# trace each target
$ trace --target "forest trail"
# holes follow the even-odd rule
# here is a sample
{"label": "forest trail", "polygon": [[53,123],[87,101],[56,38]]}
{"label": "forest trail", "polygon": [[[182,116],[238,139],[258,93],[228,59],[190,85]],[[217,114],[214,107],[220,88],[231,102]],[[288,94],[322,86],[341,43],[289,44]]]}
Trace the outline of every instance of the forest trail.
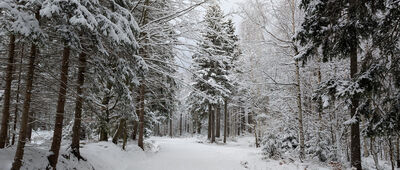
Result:
{"label": "forest trail", "polygon": [[226,144],[228,145],[219,144],[199,143],[200,141],[193,138],[153,138],[152,140],[160,146],[158,152],[147,155],[147,161],[141,161],[129,168],[136,169],[140,169],[144,168],[154,170],[152,169],[179,170],[240,170],[249,168],[254,169],[261,169],[263,162],[257,152],[257,150],[248,146],[243,146],[245,143]]}
{"label": "forest trail", "polygon": [[259,153],[259,149],[252,147],[254,139],[250,137],[244,137],[240,138],[235,142],[231,141],[227,144],[213,144],[207,143],[205,139],[191,138],[181,138],[154,137],[147,139],[147,143],[152,143],[150,148],[145,152],[140,151],[134,144],[128,145],[127,151],[121,151],[121,149],[114,145],[106,142],[88,145],[81,149],[90,162],[94,163],[96,170],[110,169],[115,170],[273,170],[282,169],[286,170],[299,169],[293,164],[286,164],[280,165],[280,161],[266,160],[262,160],[262,157]]}

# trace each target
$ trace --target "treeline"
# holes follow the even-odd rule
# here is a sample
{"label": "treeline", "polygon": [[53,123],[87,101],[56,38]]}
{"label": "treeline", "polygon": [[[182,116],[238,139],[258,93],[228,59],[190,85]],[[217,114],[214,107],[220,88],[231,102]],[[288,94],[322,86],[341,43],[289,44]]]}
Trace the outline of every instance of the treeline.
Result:
{"label": "treeline", "polygon": [[70,140],[69,152],[80,160],[84,160],[79,151],[81,139],[106,141],[110,139],[116,144],[122,139],[124,149],[128,138],[138,141],[138,146],[144,149],[143,139],[156,131],[171,118],[171,114],[176,111],[176,91],[179,85],[175,76],[177,68],[175,62],[176,52],[173,48],[178,44],[178,37],[186,33],[179,32],[177,28],[185,27],[188,23],[184,19],[174,20],[203,3],[168,1],[133,1],[123,0],[95,1],[87,0],[77,1],[61,0],[57,1],[49,0],[5,0],[0,3],[0,48],[2,60],[1,66],[5,69],[0,73],[5,82],[2,97],[2,121],[0,135],[0,148],[16,145],[16,151],[12,169],[20,169],[23,163],[24,147],[31,140],[32,130],[54,130],[52,141],[49,151],[47,169],[56,169],[62,139]]}
{"label": "treeline", "polygon": [[244,20],[241,29],[242,47],[244,66],[242,81],[252,82],[246,86],[250,94],[244,96],[247,108],[256,113],[256,121],[263,122],[260,128],[263,132],[260,136],[266,158],[283,158],[285,153],[295,153],[301,160],[314,159],[344,167],[348,163],[357,170],[369,165],[365,160],[370,156],[378,170],[384,168],[379,161],[379,157],[390,162],[393,169],[400,164],[399,143],[400,117],[399,106],[399,75],[398,69],[400,65],[399,40],[399,1],[300,1],[286,0],[273,2],[250,0],[243,7]]}

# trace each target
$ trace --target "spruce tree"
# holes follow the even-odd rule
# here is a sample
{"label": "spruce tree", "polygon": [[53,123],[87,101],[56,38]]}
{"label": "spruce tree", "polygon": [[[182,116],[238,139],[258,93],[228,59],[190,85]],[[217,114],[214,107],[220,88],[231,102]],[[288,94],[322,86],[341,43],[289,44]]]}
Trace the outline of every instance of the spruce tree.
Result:
{"label": "spruce tree", "polygon": [[[298,34],[296,38],[304,48],[304,52],[298,56],[301,59],[306,59],[312,56],[321,56],[324,62],[334,57],[345,58],[350,57],[350,77],[354,80],[359,72],[358,65],[358,58],[361,53],[361,42],[367,40],[374,32],[378,25],[376,20],[377,12],[384,7],[384,1],[366,0],[368,1],[350,0],[345,2],[340,0],[326,1],[303,0],[301,6],[306,15],[302,25],[303,29]],[[353,95],[348,97],[351,101],[350,112],[351,118],[357,121],[351,123],[351,165],[357,169],[361,170],[360,138],[359,115],[356,111],[359,105],[360,96]],[[316,55],[321,52],[323,55]]]}

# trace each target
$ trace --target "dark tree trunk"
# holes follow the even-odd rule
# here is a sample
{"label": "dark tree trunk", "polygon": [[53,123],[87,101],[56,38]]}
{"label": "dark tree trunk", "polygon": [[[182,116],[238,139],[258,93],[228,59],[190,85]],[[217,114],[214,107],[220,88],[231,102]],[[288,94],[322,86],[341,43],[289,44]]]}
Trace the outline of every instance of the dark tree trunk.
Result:
{"label": "dark tree trunk", "polygon": [[8,131],[8,127],[10,114],[10,110],[11,90],[12,78],[14,62],[15,52],[15,36],[16,35],[12,34],[10,35],[9,48],[8,61],[6,71],[6,84],[4,94],[4,100],[2,117],[2,121],[0,133],[0,148],[4,148],[6,144],[6,141],[8,137],[7,133]]}
{"label": "dark tree trunk", "polygon": [[211,110],[211,106],[209,103],[209,107],[208,120],[208,139],[211,140],[211,136],[212,124],[212,115]]}
{"label": "dark tree trunk", "polygon": [[76,94],[75,107],[75,113],[74,122],[72,130],[73,131],[72,135],[71,152],[73,154],[79,159],[82,159],[79,148],[80,148],[80,139],[81,133],[80,135],[81,128],[82,106],[84,101],[82,96],[83,94],[83,88],[85,75],[86,63],[86,54],[82,52],[79,55],[79,63],[78,74]]}
{"label": "dark tree trunk", "polygon": [[[359,121],[358,121],[351,124],[351,165],[357,169],[357,170],[361,170],[362,168],[361,164],[360,137]],[[354,45],[349,48],[351,48],[350,59],[350,70],[351,78],[355,78],[355,76],[357,73],[357,43],[354,44]],[[358,105],[358,98],[356,97],[352,97],[351,102],[352,103],[351,108],[351,117],[355,116]]]}
{"label": "dark tree trunk", "polygon": [[172,139],[173,135],[173,131],[172,120],[172,113],[170,113],[169,120],[169,135]]}
{"label": "dark tree trunk", "polygon": [[240,109],[242,110],[241,117],[241,129],[243,135],[246,131],[246,119],[245,112],[244,108]]}
{"label": "dark tree trunk", "polygon": [[[37,53],[37,48],[35,44],[32,44],[30,53],[29,62],[28,73],[26,79],[26,86],[22,113],[19,133],[18,142],[16,151],[13,164],[11,169],[14,170],[19,170],[21,167],[24,153],[24,149],[26,141],[26,132],[28,124],[28,119],[30,107],[31,98],[32,94],[33,83],[34,71],[35,65],[34,67],[35,60]],[[36,17],[38,18],[39,14],[37,12]]]}
{"label": "dark tree trunk", "polygon": [[64,47],[62,61],[60,77],[60,86],[57,105],[57,110],[55,122],[54,129],[52,144],[50,150],[53,153],[48,156],[49,164],[48,168],[56,169],[59,153],[62,136],[63,121],[64,115],[64,109],[66,101],[66,97],[68,78],[68,73],[69,61],[70,53],[71,49],[70,48],[66,43]]}
{"label": "dark tree trunk", "polygon": [[[252,116],[253,114],[253,112],[249,112],[248,115],[248,124],[251,125],[255,126],[254,125]],[[251,133],[252,133],[253,126],[252,128],[251,126],[248,128],[248,132]]]}
{"label": "dark tree trunk", "polygon": [[236,127],[237,131],[237,135],[240,136],[241,132],[241,123],[240,119],[241,121],[240,116],[241,116],[240,113],[236,116],[236,121],[237,129]]}
{"label": "dark tree trunk", "polygon": [[391,166],[392,170],[395,170],[395,166],[394,153],[394,149],[392,139],[391,137],[388,137],[387,141],[388,139],[389,149],[388,147],[389,151],[389,156],[391,164]]}
{"label": "dark tree trunk", "polygon": [[100,125],[101,127],[100,128],[100,132],[99,141],[108,141],[108,131],[105,125]]}
{"label": "dark tree trunk", "polygon": [[[138,128],[138,122],[137,121],[133,121],[133,127],[132,136],[132,140],[136,140]],[[159,129],[159,124],[158,127]]]}
{"label": "dark tree trunk", "polygon": [[229,126],[228,122],[228,118],[227,103],[227,99],[225,99],[224,106],[224,137],[223,142],[226,143],[227,135],[228,137],[227,131]]}
{"label": "dark tree trunk", "polygon": [[397,137],[396,144],[396,149],[397,157],[396,155],[397,159],[397,168],[400,168],[400,137]]}
{"label": "dark tree trunk", "polygon": [[139,92],[140,101],[139,120],[139,133],[138,142],[138,146],[144,150],[143,139],[144,141],[144,106],[144,95],[145,91],[144,76],[140,86],[140,94]]}
{"label": "dark tree trunk", "polygon": [[[202,125],[199,117],[201,116],[196,116],[198,117],[197,120],[197,133],[200,134],[201,134],[201,129]],[[194,132],[194,129],[193,130]]]}
{"label": "dark tree trunk", "polygon": [[[361,157],[360,136],[359,121],[357,121],[351,124],[351,166],[356,168],[358,170],[362,170]],[[358,44],[357,39],[358,41],[357,34],[357,29],[354,23],[348,28],[350,33],[349,33],[352,38],[349,43],[350,43],[350,74],[351,78],[354,78],[358,71],[357,52]],[[352,0],[348,3],[350,4],[350,8],[349,17],[353,19],[355,19],[357,14],[356,13],[359,4],[358,0]],[[356,115],[357,108],[359,102],[357,96],[356,98],[355,96],[351,98],[351,113],[350,111],[351,117],[357,116]]]}
{"label": "dark tree trunk", "polygon": [[22,45],[21,51],[19,71],[18,76],[17,89],[17,93],[15,107],[14,117],[13,130],[12,140],[11,145],[13,145],[15,144],[16,130],[18,117],[19,107],[20,90],[21,82],[22,69],[24,53],[24,49]]}
{"label": "dark tree trunk", "polygon": [[[140,105],[139,114],[139,122],[138,126],[139,130],[138,142],[138,146],[144,150],[144,112],[145,102],[144,104],[145,96],[145,77],[146,76],[142,75],[142,79],[140,83],[139,92],[139,107]],[[149,0],[145,0],[144,3],[143,11],[142,16],[142,20],[141,25],[143,25],[147,24],[147,14],[149,9],[146,7],[149,6],[150,1]],[[145,46],[138,51],[141,51],[143,55],[143,58],[147,58],[147,47]],[[146,33],[144,33],[140,36],[145,37],[146,37]],[[144,41],[148,41],[147,38],[144,38]]]}
{"label": "dark tree trunk", "polygon": [[218,104],[216,108],[216,117],[215,115],[216,119],[216,134],[215,136],[219,138],[220,136],[220,128],[221,130],[220,124],[221,126],[220,121],[221,117],[220,114],[221,116],[220,109],[220,105]]}
{"label": "dark tree trunk", "polygon": [[182,136],[182,114],[180,114],[180,123],[179,128],[180,132],[180,136]]}
{"label": "dark tree trunk", "polygon": [[215,125],[216,127],[215,122],[215,112],[216,111],[212,110],[212,105],[209,105],[210,109],[209,107],[211,114],[210,112],[211,116],[211,143],[214,143],[215,141],[215,129],[216,131]]}
{"label": "dark tree trunk", "polygon": [[[190,120],[190,119],[188,115],[187,114],[186,119],[187,133],[190,133],[190,122],[189,124]],[[193,126],[193,130],[194,128],[196,126]],[[192,131],[195,132],[195,130]]]}
{"label": "dark tree trunk", "polygon": [[128,135],[126,122],[124,122],[123,131],[123,144],[122,149],[125,150],[126,150],[126,147]]}

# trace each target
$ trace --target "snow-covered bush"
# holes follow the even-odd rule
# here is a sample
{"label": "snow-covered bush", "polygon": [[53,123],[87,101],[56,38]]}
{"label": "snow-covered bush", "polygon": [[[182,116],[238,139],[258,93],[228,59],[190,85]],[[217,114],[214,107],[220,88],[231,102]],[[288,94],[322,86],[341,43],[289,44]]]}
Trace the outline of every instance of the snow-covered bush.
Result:
{"label": "snow-covered bush", "polygon": [[262,149],[262,153],[264,157],[264,158],[268,158],[279,159],[281,156],[281,148],[282,144],[281,142],[275,135],[271,134],[269,136],[262,140],[262,144],[263,148]]}

